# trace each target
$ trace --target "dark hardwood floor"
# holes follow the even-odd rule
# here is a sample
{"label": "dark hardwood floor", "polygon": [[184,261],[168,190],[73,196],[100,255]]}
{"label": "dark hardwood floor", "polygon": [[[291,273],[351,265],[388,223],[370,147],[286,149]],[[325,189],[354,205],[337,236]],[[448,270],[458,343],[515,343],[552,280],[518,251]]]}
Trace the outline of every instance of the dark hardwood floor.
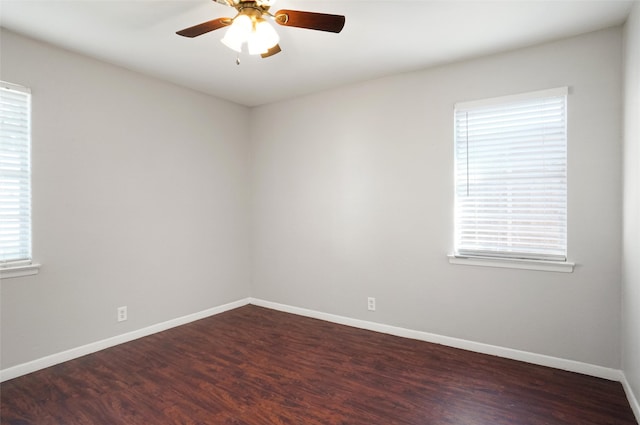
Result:
{"label": "dark hardwood floor", "polygon": [[291,424],[302,425],[335,425],[448,424],[454,425],[637,424],[620,383],[553,369],[348,327],[251,306],[247,306],[112,348],[2,383],[0,389],[0,422],[4,425],[42,424],[63,425],[87,424],[96,425],[228,424],[249,425]]}

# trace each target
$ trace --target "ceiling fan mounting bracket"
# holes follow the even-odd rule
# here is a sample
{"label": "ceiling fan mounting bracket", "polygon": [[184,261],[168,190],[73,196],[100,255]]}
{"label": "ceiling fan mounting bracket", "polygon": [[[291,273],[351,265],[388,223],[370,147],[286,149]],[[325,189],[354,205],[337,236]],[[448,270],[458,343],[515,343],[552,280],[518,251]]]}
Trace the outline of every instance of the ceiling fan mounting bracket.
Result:
{"label": "ceiling fan mounting bracket", "polygon": [[268,11],[271,6],[266,6],[258,4],[258,2],[254,1],[243,1],[236,5],[235,7],[239,13],[244,13],[248,15],[252,15],[258,17],[264,14],[270,15]]}

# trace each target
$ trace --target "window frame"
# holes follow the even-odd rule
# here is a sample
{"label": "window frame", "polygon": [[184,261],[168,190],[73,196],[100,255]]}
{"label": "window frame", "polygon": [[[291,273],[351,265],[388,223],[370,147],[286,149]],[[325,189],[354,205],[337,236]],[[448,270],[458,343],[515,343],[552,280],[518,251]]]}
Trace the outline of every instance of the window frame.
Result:
{"label": "window frame", "polygon": [[27,170],[26,185],[28,189],[27,197],[28,201],[28,229],[27,233],[28,240],[26,244],[28,248],[28,255],[25,257],[0,260],[0,278],[4,279],[9,278],[33,275],[39,273],[40,264],[34,263],[32,246],[33,238],[32,209],[32,203],[31,199],[32,193],[32,179],[31,174],[32,160],[31,156],[32,142],[31,126],[32,112],[32,105],[31,90],[26,87],[0,80],[0,90],[5,91],[21,93],[27,95],[26,108],[26,112],[27,116],[25,128],[26,132],[26,154]]}
{"label": "window frame", "polygon": [[[462,249],[459,245],[461,239],[459,217],[460,210],[458,189],[457,187],[460,181],[458,174],[459,161],[457,152],[459,139],[457,134],[458,112],[481,110],[488,107],[499,107],[504,106],[505,110],[511,105],[529,100],[564,97],[564,119],[565,137],[564,142],[565,156],[564,160],[565,174],[568,164],[568,159],[566,155],[568,148],[568,139],[566,135],[568,120],[566,104],[568,100],[569,87],[560,87],[551,89],[535,91],[466,102],[459,102],[455,104],[453,113],[454,129],[453,139],[454,143],[454,200],[455,206],[454,217],[454,252],[448,256],[450,264],[457,264],[509,268],[540,270],[562,272],[572,272],[575,264],[567,260],[568,246],[568,227],[565,221],[564,232],[564,255],[557,255],[549,256],[534,252],[515,254],[506,250],[492,252],[488,254],[480,249],[471,249],[467,246]],[[568,185],[565,179],[564,214],[566,219],[568,213],[567,198]]]}

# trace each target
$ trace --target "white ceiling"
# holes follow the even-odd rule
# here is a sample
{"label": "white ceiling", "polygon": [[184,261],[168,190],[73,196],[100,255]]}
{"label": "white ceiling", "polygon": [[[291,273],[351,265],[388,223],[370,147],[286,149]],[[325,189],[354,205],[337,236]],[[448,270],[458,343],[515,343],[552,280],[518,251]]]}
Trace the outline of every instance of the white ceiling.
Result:
{"label": "white ceiling", "polygon": [[175,35],[178,30],[222,16],[234,17],[235,9],[209,0],[0,0],[0,25],[10,30],[137,71],[148,74],[247,106],[255,106],[351,83],[525,46],[621,24],[628,16],[633,0],[542,0],[532,1],[510,0],[278,0],[272,10],[290,9],[346,15],[345,29],[338,34],[274,25],[281,38],[282,53],[266,59],[241,54],[241,65],[236,65],[236,53],[219,42],[225,30],[219,30],[191,39]]}

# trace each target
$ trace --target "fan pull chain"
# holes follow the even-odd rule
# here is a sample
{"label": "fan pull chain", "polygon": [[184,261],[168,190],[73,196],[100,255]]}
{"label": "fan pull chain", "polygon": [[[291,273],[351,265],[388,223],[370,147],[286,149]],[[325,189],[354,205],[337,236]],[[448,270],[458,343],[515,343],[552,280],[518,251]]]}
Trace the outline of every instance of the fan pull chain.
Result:
{"label": "fan pull chain", "polygon": [[236,65],[238,65],[239,66],[241,62],[240,61],[240,57],[238,53],[236,60]]}

